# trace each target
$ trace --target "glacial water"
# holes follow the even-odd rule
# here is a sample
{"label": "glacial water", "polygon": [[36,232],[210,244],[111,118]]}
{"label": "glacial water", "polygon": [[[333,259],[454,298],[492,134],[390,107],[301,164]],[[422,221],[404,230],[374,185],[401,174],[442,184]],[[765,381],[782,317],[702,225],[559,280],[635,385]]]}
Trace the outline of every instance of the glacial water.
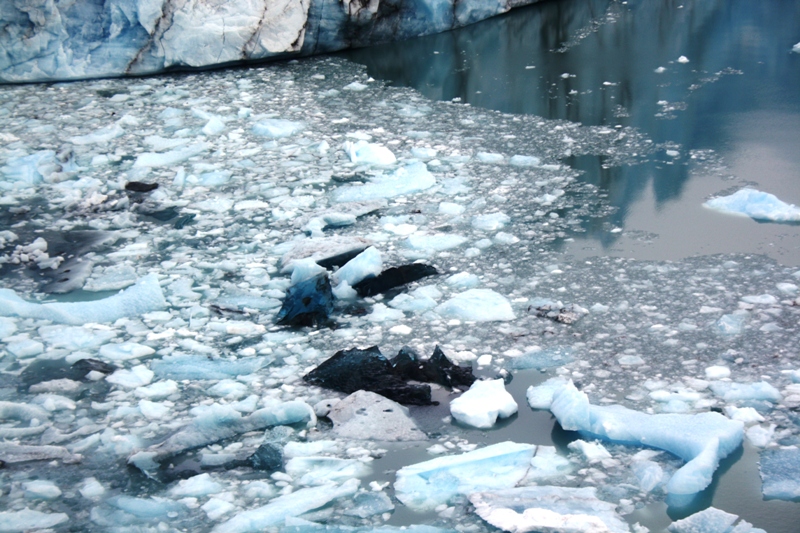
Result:
{"label": "glacial water", "polygon": [[646,164],[616,166],[606,164],[603,157],[564,155],[562,161],[583,172],[581,179],[598,186],[617,210],[604,218],[584,224],[585,233],[564,245],[565,252],[579,258],[599,254],[646,259],[675,259],[700,254],[737,252],[765,254],[787,264],[800,265],[800,230],[795,226],[763,224],[745,218],[723,217],[700,206],[706,198],[748,185],[771,193],[791,204],[800,204],[800,156],[797,134],[800,129],[800,54],[790,51],[800,39],[800,6],[793,1],[751,2],[744,0],[691,1],[653,1],[569,0],[543,2],[460,30],[403,42],[344,52],[343,56],[367,66],[370,75],[396,86],[410,86],[432,99],[458,102],[508,113],[521,113],[591,125],[632,126],[646,133],[655,143],[664,143],[664,149],[648,157]]}
{"label": "glacial water", "polygon": [[[758,463],[763,448],[800,447],[797,410],[800,405],[800,276],[796,225],[755,222],[700,208],[706,197],[747,184],[797,204],[794,138],[798,54],[792,54],[791,4],[712,3],[624,3],[549,2],[453,33],[352,54],[401,59],[386,74],[336,58],[318,58],[249,68],[127,79],[0,87],[0,436],[0,519],[8,531],[50,527],[55,531],[253,531],[246,519],[280,497],[287,515],[270,525],[318,532],[319,528],[431,525],[448,530],[492,532],[462,495],[431,511],[417,512],[399,502],[395,488],[398,469],[507,441],[553,447],[565,469],[540,484],[592,488],[629,523],[660,533],[670,524],[712,504],[772,533],[795,533],[800,503],[762,499]],[[424,442],[385,442],[372,432],[342,438],[329,420],[307,428],[308,407],[346,395],[304,382],[302,376],[341,350],[374,345],[390,357],[406,344],[427,357],[436,347],[483,378],[503,377],[519,411],[486,431],[452,421],[448,403],[460,393],[433,386],[434,406],[410,406],[409,415],[428,437]],[[568,445],[581,437],[560,427],[549,412],[528,407],[526,389],[556,375],[571,379],[595,405],[619,404],[643,413],[751,413],[743,446],[721,461],[709,486],[686,507],[666,507],[665,483],[685,462],[665,452],[651,456],[665,478],[646,490],[634,472],[642,447],[607,441],[608,460],[594,461]],[[329,321],[309,327],[278,326],[276,317],[292,281],[291,261],[314,254],[330,255],[372,244],[371,269],[424,261],[440,273],[374,297],[360,298],[339,285]],[[249,458],[265,443],[282,449],[294,466],[275,472],[256,469]],[[357,470],[361,488],[332,469],[307,469],[319,456]],[[354,502],[379,494],[395,508],[361,516]],[[724,45],[739,35],[748,54],[707,52],[701,42]],[[340,497],[301,502],[319,482]],[[637,31],[659,43],[624,45]],[[753,175],[761,161],[776,172]],[[510,48],[531,39],[527,52]]]}

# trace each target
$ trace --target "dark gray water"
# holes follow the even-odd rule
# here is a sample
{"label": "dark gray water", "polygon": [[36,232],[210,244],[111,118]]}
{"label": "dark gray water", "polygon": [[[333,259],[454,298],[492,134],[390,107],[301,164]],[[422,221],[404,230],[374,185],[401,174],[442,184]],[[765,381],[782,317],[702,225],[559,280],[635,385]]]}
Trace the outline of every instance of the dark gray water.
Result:
{"label": "dark gray water", "polygon": [[[603,220],[584,224],[583,231],[563,248],[578,258],[601,254],[660,260],[703,254],[737,252],[766,254],[785,264],[800,265],[800,227],[758,223],[749,219],[721,215],[701,207],[707,197],[747,185],[769,192],[789,203],[800,204],[800,55],[790,50],[800,39],[800,3],[787,0],[760,2],[742,0],[666,1],[563,0],[542,3],[454,32],[349,52],[344,57],[365,64],[372,76],[416,89],[432,99],[453,100],[510,113],[523,113],[593,125],[635,126],[663,148],[645,164],[608,168],[599,157],[567,158],[563,161],[585,172],[584,179],[601,187],[617,210]],[[679,152],[677,156],[667,155],[666,148]]]}

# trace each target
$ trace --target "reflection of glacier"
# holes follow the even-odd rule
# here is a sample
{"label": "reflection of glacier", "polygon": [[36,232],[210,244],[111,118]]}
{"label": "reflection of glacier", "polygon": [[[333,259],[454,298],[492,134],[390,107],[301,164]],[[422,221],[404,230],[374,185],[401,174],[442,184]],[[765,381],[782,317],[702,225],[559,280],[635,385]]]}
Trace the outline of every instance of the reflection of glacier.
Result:
{"label": "reflection of glacier", "polygon": [[[680,10],[671,2],[629,2],[625,5],[608,0],[564,1],[536,5],[471,27],[404,43],[403,47],[382,46],[348,52],[346,57],[367,64],[371,75],[416,88],[430,98],[445,100],[456,98],[479,107],[573,121],[588,125],[619,125],[639,127],[661,148],[652,164],[620,167],[597,157],[566,158],[565,162],[585,172],[585,180],[600,187],[618,213],[585,229],[610,245],[620,234],[608,234],[608,225],[623,226],[631,205],[641,198],[651,183],[657,207],[681,197],[690,176],[689,149],[712,149],[723,154],[731,148],[740,129],[729,125],[732,118],[753,110],[765,111],[771,117],[799,112],[797,95],[800,73],[791,47],[797,40],[796,26],[783,21],[800,19],[800,6],[786,1],[770,4],[735,1],[687,2]],[[677,157],[666,154],[664,149],[679,149]],[[676,61],[686,55],[688,64]]]}
{"label": "reflection of glacier", "polygon": [[0,81],[21,82],[154,73],[173,67],[205,67],[236,62],[312,54],[429,34],[462,26],[537,0],[370,0],[366,1],[310,0],[243,0],[232,2],[217,0],[97,0],[74,2],[46,2],[24,0],[0,5]]}

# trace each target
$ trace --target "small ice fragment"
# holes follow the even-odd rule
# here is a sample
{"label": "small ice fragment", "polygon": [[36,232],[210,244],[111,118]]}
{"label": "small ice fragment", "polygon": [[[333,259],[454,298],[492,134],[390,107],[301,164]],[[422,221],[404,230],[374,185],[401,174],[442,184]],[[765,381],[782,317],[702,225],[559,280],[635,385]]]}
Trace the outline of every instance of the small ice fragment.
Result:
{"label": "small ice fragment", "polygon": [[800,42],[799,42],[792,47],[792,52],[794,52],[800,54]]}
{"label": "small ice fragment", "polygon": [[433,187],[436,183],[436,179],[427,169],[426,164],[419,162],[415,162],[399,168],[390,175],[380,175],[372,178],[368,183],[358,186],[341,186],[333,192],[333,200],[338,203],[347,202],[359,202],[384,198],[391,198],[425,190]]}
{"label": "small ice fragment", "polygon": [[141,386],[150,384],[155,374],[144,365],[138,365],[129,370],[121,369],[116,371],[105,379],[107,381],[125,388],[134,389]]}
{"label": "small ice fragment", "polygon": [[205,473],[181,480],[175,485],[170,488],[168,492],[173,498],[188,497],[200,497],[209,495],[223,491],[225,487],[211,478],[210,474]]}
{"label": "small ice fragment", "polygon": [[99,351],[100,355],[112,361],[118,362],[133,359],[137,359],[151,355],[156,352],[153,348],[140,344],[132,342],[125,342],[121,343],[107,344],[100,347]]}
{"label": "small ice fragment", "polygon": [[389,149],[384,146],[367,142],[362,140],[354,143],[350,141],[345,142],[343,148],[353,163],[363,163],[375,165],[393,165],[397,160],[394,154]]}
{"label": "small ice fragment", "polygon": [[580,439],[570,443],[568,446],[569,449],[579,453],[590,463],[595,463],[612,457],[606,448],[596,441],[590,442]]}
{"label": "small ice fragment", "polygon": [[453,216],[459,215],[463,213],[466,208],[462,205],[450,202],[441,202],[439,205],[439,212],[446,215]]}
{"label": "small ice fragment", "polygon": [[714,380],[718,380],[729,377],[731,374],[730,368],[723,366],[710,366],[705,369],[705,375],[707,379]]}
{"label": "small ice fragment", "polygon": [[30,530],[40,530],[54,527],[59,524],[69,521],[69,516],[64,513],[46,513],[25,508],[19,511],[6,511],[0,512],[0,524],[2,524],[0,531],[9,532],[22,532]]}
{"label": "small ice fragment", "polygon": [[[55,483],[47,480],[34,480],[23,483],[24,492],[26,498],[31,499],[51,500],[59,497],[62,493],[62,492]],[[4,529],[0,524],[0,532]]]}
{"label": "small ice fragment", "polygon": [[689,62],[689,59],[685,56],[680,56],[677,60],[678,64],[679,63],[685,64]]}
{"label": "small ice fragment", "polygon": [[291,136],[306,127],[302,122],[298,122],[282,119],[265,119],[253,125],[252,130],[254,134],[270,138],[282,138]]}
{"label": "small ice fragment", "polygon": [[100,497],[105,493],[105,489],[101,483],[94,477],[90,477],[85,479],[84,479],[78,490],[83,497],[89,499],[96,499]]}
{"label": "small ice fragment", "polygon": [[771,423],[769,426],[765,427],[759,425],[755,425],[747,429],[745,433],[748,440],[754,447],[761,448],[766,448],[771,443],[775,433],[776,425]]}
{"label": "small ice fragment", "polygon": [[541,162],[540,158],[534,156],[514,155],[509,160],[509,164],[513,166],[524,167],[535,167],[540,166]]}
{"label": "small ice fragment", "polygon": [[729,196],[717,197],[705,202],[703,206],[725,213],[750,217],[756,220],[779,222],[793,222],[800,221],[800,208],[792,204],[787,204],[771,194],[748,188],[744,188]]}
{"label": "small ice fragment", "polygon": [[343,87],[344,90],[346,90],[354,92],[360,92],[365,90],[369,87],[368,86],[357,81],[355,81]]}
{"label": "small ice fragment", "polygon": [[478,428],[489,428],[494,426],[498,418],[507,418],[518,411],[518,407],[512,396],[505,389],[503,379],[475,381],[468,391],[450,402],[450,412],[455,419],[464,424]]}
{"label": "small ice fragment", "polygon": [[666,69],[665,68],[660,66],[661,67],[657,67],[654,71],[655,73],[660,74],[666,71]]}
{"label": "small ice fragment", "polygon": [[493,321],[508,321],[516,318],[510,303],[505,297],[490,289],[470,289],[457,295],[436,307],[435,311],[442,317],[454,318],[470,321],[484,322]]}
{"label": "small ice fragment", "polygon": [[495,231],[504,227],[511,220],[509,216],[500,212],[474,216],[472,222],[472,226],[476,229],[484,231]]}

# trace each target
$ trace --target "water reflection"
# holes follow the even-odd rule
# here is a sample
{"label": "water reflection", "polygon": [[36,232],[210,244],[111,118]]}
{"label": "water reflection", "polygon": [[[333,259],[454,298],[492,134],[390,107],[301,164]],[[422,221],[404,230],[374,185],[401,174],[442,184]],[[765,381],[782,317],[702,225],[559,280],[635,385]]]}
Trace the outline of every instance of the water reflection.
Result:
{"label": "water reflection", "polygon": [[[540,3],[458,31],[346,53],[347,58],[366,64],[372,76],[415,88],[431,99],[460,101],[509,113],[523,113],[596,125],[638,127],[663,148],[651,162],[633,167],[607,168],[598,157],[565,160],[585,172],[584,179],[600,186],[618,211],[604,221],[587,223],[583,230],[608,253],[617,251],[644,258],[667,259],[702,253],[729,252],[766,252],[785,263],[800,264],[800,232],[704,212],[700,206],[706,196],[749,181],[791,203],[800,204],[800,153],[797,149],[797,132],[800,127],[800,55],[789,51],[799,39],[795,22],[800,19],[800,3],[790,1],[752,2],[746,0],[662,1],[565,0]],[[712,150],[723,157],[729,168],[697,163],[696,150]],[[617,226],[658,237],[642,245],[640,239],[609,231]],[[683,239],[688,223],[696,232],[703,227],[703,238]],[[577,255],[583,245],[590,255],[600,251],[585,242],[569,247]],[[678,155],[667,155],[667,149],[674,149]],[[674,224],[676,217],[687,224]]]}

